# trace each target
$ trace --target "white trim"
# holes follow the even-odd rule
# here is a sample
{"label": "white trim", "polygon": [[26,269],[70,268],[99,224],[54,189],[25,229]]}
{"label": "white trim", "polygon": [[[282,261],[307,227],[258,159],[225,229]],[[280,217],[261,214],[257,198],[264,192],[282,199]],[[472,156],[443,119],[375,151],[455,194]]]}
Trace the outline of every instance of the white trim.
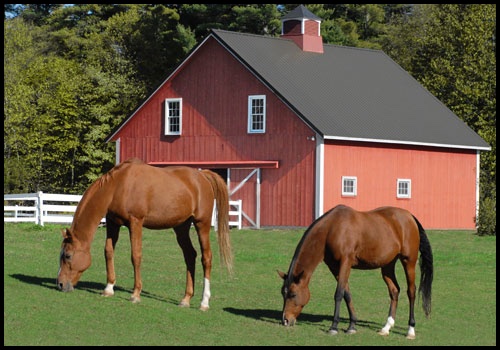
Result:
{"label": "white trim", "polygon": [[115,149],[115,165],[119,164],[121,162],[120,159],[120,154],[121,138],[119,138],[116,140]]}
{"label": "white trim", "polygon": [[322,137],[318,134],[316,134],[316,170],[315,179],[316,177],[315,186],[315,194],[316,192],[315,201],[315,219],[320,217],[324,212],[324,141]]}
{"label": "white trim", "polygon": [[346,137],[334,136],[324,136],[325,139],[334,140],[354,141],[365,142],[385,143],[394,144],[403,144],[423,146],[437,147],[450,148],[469,149],[480,150],[487,150],[487,151],[491,150],[491,147],[482,147],[476,146],[458,145],[446,144],[430,143],[409,141],[395,140],[378,139],[362,138]]}
{"label": "white trim", "polygon": [[480,154],[479,149],[476,153],[476,189],[475,187],[476,197],[475,213],[476,221],[476,230],[478,227],[478,223],[477,219],[479,215],[480,199]]}

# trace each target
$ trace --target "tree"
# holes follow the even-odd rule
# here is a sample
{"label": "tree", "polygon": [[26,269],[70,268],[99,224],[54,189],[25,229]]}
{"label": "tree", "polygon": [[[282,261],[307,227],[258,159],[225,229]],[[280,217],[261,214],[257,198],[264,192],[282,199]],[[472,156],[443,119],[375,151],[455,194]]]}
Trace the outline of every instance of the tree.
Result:
{"label": "tree", "polygon": [[[439,4],[437,5],[415,5],[413,10],[400,25],[395,27],[383,49],[475,131],[491,146],[492,150],[481,154],[481,170],[480,175],[481,191],[480,200],[482,204],[487,197],[496,202],[496,23],[496,4]],[[480,205],[480,210],[486,210],[491,205]],[[496,222],[490,232],[496,234]],[[490,217],[484,213],[481,217]]]}

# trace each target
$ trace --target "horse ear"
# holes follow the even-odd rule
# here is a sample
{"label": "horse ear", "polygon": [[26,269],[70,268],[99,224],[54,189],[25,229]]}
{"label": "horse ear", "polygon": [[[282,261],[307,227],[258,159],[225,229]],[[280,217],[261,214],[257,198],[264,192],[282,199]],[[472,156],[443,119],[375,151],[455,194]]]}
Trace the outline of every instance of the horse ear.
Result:
{"label": "horse ear", "polygon": [[62,229],[61,230],[61,234],[62,232],[63,239],[71,240],[72,237],[70,231],[66,228]]}
{"label": "horse ear", "polygon": [[277,272],[282,279],[285,280],[287,276],[288,275],[283,272],[279,270],[277,270]]}

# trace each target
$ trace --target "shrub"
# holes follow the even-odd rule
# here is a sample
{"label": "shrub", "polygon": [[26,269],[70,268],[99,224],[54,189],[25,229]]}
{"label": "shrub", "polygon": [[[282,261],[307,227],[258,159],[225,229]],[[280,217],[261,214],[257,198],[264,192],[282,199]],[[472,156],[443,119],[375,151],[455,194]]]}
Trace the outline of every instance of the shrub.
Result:
{"label": "shrub", "polygon": [[480,201],[480,207],[478,215],[478,225],[477,234],[481,236],[490,235],[496,236],[496,198],[486,197]]}

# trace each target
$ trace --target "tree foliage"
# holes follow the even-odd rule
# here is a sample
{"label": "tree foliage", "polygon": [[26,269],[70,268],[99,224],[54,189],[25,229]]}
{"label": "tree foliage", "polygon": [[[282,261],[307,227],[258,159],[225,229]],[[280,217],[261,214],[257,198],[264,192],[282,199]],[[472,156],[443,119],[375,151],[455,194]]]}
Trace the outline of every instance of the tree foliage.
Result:
{"label": "tree foliage", "polygon": [[[392,28],[392,34],[384,46],[384,51],[388,53],[434,95],[446,105],[470,127],[480,135],[492,147],[491,152],[481,152],[480,191],[480,210],[487,210],[492,207],[486,199],[496,202],[496,4],[439,4],[437,5],[416,5],[409,16],[400,18],[400,23]],[[483,232],[488,231],[492,234],[496,234],[496,225],[488,225],[490,229],[479,228]],[[481,226],[481,218],[492,217],[484,213],[478,217],[478,225]]]}
{"label": "tree foliage", "polygon": [[[90,183],[114,164],[114,145],[105,143],[105,137],[151,93],[186,56],[213,28],[278,37],[281,33],[281,17],[297,4],[51,4],[4,4],[4,193],[38,191],[70,193],[82,193]],[[399,4],[308,4],[307,8],[322,19],[321,34],[325,43],[383,50],[396,61],[491,145],[493,151],[481,153],[481,201],[490,198],[496,200],[496,4],[443,4],[421,5]]]}

